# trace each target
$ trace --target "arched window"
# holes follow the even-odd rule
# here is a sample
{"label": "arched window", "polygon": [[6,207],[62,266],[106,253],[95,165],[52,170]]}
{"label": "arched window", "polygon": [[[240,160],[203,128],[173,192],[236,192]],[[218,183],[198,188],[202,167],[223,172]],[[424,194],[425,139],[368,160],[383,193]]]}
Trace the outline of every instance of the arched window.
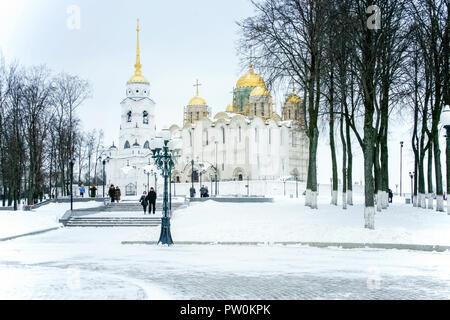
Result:
{"label": "arched window", "polygon": [[148,112],[147,111],[143,111],[143,124],[148,124],[149,122],[148,116]]}
{"label": "arched window", "polygon": [[192,133],[193,132],[189,131],[190,146],[191,148],[193,145],[193,138]]}
{"label": "arched window", "polygon": [[255,128],[255,142],[258,143],[258,128]]}
{"label": "arched window", "polygon": [[272,140],[272,129],[269,129],[269,144],[271,144]]}
{"label": "arched window", "polygon": [[295,120],[298,120],[298,110],[295,110]]}
{"label": "arched window", "polygon": [[149,145],[149,141],[146,141],[144,144],[144,149],[150,149]]}
{"label": "arched window", "polygon": [[257,105],[255,102],[254,107],[254,114],[256,117],[257,111]]}
{"label": "arched window", "polygon": [[241,142],[242,136],[241,135],[241,130],[242,132],[241,127],[240,125],[239,128],[239,142]]}
{"label": "arched window", "polygon": [[226,140],[225,139],[225,129],[226,128],[222,127],[222,135],[223,139],[223,143],[224,145]]}
{"label": "arched window", "polygon": [[126,141],[124,147],[124,149],[130,149],[131,147],[129,141]]}
{"label": "arched window", "polygon": [[204,138],[204,146],[208,146],[209,144],[209,140],[208,131],[207,129],[203,131],[204,133],[203,140]]}
{"label": "arched window", "polygon": [[289,108],[288,113],[288,119],[291,119],[291,111]]}
{"label": "arched window", "polygon": [[130,111],[132,110],[128,111],[127,116],[127,122],[132,122],[132,111]]}

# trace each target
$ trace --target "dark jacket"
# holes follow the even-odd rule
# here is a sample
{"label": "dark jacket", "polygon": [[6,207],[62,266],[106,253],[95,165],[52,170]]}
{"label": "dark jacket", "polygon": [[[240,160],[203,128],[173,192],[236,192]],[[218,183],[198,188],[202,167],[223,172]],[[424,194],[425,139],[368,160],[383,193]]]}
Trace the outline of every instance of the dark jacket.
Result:
{"label": "dark jacket", "polygon": [[152,203],[156,201],[157,195],[155,191],[150,191],[147,196],[146,199],[146,201],[151,202],[152,202]]}
{"label": "dark jacket", "polygon": [[115,198],[116,191],[115,188],[110,188],[108,192],[108,193],[111,198]]}
{"label": "dark jacket", "polygon": [[121,190],[118,188],[116,188],[115,191],[115,199],[120,200],[121,196]]}
{"label": "dark jacket", "polygon": [[149,196],[142,195],[140,199],[140,201],[141,205],[147,207],[145,206],[149,206],[148,205],[147,197]]}

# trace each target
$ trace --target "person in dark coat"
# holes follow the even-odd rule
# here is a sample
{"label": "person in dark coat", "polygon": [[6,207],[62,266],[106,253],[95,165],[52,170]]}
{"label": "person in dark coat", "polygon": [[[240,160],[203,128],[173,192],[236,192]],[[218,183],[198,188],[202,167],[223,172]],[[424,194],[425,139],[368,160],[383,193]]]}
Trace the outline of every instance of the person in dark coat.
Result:
{"label": "person in dark coat", "polygon": [[392,203],[393,199],[393,193],[391,189],[388,189],[388,202],[391,203]]}
{"label": "person in dark coat", "polygon": [[148,195],[147,197],[147,192],[145,191],[144,190],[143,194],[140,199],[140,202],[143,207],[144,212],[144,216],[147,212],[148,201],[147,199]]}
{"label": "person in dark coat", "polygon": [[115,197],[116,191],[114,185],[111,185],[109,189],[108,194],[111,200],[111,203],[114,203],[115,199]]}
{"label": "person in dark coat", "polygon": [[90,196],[91,198],[95,198],[96,196],[96,191],[97,189],[93,183],[90,189]]}
{"label": "person in dark coat", "polygon": [[153,209],[153,214],[155,214],[156,208],[156,203],[157,195],[153,187],[149,189],[151,190],[150,191],[146,198],[148,202],[149,206],[149,213],[150,215]]}
{"label": "person in dark coat", "polygon": [[121,195],[121,191],[118,185],[115,190],[115,199],[118,203],[120,201]]}

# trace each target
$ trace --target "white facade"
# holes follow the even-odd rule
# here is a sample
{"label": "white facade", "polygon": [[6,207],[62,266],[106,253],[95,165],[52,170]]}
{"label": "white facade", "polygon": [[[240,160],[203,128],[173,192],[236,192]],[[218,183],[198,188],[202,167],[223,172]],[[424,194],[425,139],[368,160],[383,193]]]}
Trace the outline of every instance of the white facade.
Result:
{"label": "white facade", "polygon": [[173,137],[180,137],[183,142],[182,154],[177,167],[173,173],[173,181],[190,182],[192,173],[192,160],[194,160],[194,180],[198,181],[202,172],[202,181],[215,180],[215,166],[218,171],[218,177],[221,181],[238,180],[253,180],[276,179],[283,176],[296,176],[301,182],[306,180],[308,161],[308,140],[304,131],[293,128],[293,121],[286,121],[264,120],[260,117],[249,117],[229,112],[220,112],[213,119],[205,118],[192,124],[188,124],[181,128],[174,124],[170,129]]}

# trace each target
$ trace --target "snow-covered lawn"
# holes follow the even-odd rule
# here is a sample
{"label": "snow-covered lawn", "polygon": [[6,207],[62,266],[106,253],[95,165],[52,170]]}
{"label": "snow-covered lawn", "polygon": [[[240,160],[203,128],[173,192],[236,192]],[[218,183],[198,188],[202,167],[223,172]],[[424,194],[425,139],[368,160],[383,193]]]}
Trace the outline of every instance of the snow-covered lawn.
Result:
{"label": "snow-covered lawn", "polygon": [[[59,220],[66,211],[70,209],[70,203],[51,203],[30,211],[0,211],[0,239],[41,230],[60,226]],[[74,203],[74,208],[86,208],[95,207],[103,205],[101,202],[89,201],[91,202]]]}
{"label": "snow-covered lawn", "polygon": [[[386,243],[450,245],[450,217],[445,213],[438,213],[432,210],[417,209],[409,205],[395,203],[387,210],[376,214],[375,230],[364,229],[363,212],[363,206],[359,204],[344,210],[338,207],[323,203],[319,204],[319,210],[312,210],[304,206],[303,199],[282,199],[278,198],[272,203],[220,203],[211,200],[203,203],[192,203],[188,208],[175,211],[172,223],[172,234],[175,241],[253,241],[276,242],[280,241],[307,242],[346,242],[369,243]],[[156,240],[159,230],[153,228],[150,232],[146,231],[129,240]],[[327,201],[325,197],[322,202]]]}

